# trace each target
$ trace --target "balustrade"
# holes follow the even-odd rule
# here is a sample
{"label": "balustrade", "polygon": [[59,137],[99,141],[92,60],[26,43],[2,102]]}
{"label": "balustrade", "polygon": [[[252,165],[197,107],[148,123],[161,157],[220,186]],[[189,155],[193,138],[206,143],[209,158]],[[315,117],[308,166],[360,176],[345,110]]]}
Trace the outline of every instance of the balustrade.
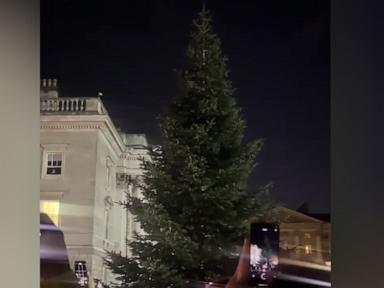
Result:
{"label": "balustrade", "polygon": [[54,112],[69,113],[73,113],[92,112],[98,114],[105,114],[105,110],[101,101],[97,98],[77,98],[62,97],[54,99],[41,99],[40,104],[40,112]]}

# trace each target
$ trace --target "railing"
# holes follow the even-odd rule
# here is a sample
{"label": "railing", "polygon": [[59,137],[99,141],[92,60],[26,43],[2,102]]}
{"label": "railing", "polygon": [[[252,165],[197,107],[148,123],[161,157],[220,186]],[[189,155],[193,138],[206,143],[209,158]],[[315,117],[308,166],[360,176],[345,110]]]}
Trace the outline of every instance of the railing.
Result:
{"label": "railing", "polygon": [[98,98],[83,98],[62,97],[58,98],[51,99],[47,98],[46,99],[42,98],[40,101],[40,112],[57,113],[62,113],[79,114],[83,113],[88,114],[88,113],[97,114],[106,114],[106,111],[100,99]]}

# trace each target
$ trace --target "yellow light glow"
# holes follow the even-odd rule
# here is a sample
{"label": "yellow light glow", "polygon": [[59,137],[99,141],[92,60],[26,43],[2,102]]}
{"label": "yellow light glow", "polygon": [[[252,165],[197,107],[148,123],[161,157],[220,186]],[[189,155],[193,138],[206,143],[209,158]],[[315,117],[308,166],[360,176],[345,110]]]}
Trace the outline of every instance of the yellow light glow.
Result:
{"label": "yellow light glow", "polygon": [[40,200],[40,212],[43,213],[47,214],[49,217],[54,223],[54,224],[58,226],[59,220],[59,201],[42,200],[41,202]]}
{"label": "yellow light glow", "polygon": [[311,245],[305,245],[305,254],[311,254],[311,249],[312,251],[311,246]]}

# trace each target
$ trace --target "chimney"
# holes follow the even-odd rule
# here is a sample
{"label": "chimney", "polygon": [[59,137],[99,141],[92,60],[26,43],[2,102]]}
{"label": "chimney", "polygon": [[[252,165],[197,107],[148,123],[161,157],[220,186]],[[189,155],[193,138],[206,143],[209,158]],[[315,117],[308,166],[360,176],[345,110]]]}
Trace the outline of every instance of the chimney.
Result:
{"label": "chimney", "polygon": [[57,79],[43,79],[41,80],[40,91],[40,96],[43,98],[58,98],[58,83]]}

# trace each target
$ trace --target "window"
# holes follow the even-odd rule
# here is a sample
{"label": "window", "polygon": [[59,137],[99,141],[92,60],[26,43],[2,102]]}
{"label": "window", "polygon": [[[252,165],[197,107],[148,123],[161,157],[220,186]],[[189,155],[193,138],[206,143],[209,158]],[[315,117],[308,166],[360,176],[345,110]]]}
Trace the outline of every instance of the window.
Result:
{"label": "window", "polygon": [[65,171],[65,153],[68,148],[68,144],[41,144],[42,154],[42,164],[41,177],[47,179],[53,179],[60,178],[64,175]]}
{"label": "window", "polygon": [[59,207],[60,209],[59,201],[47,200],[44,200],[40,201],[40,212],[43,213],[47,214],[52,221],[53,221],[56,226],[58,226],[59,222]]}
{"label": "window", "polygon": [[311,245],[305,245],[305,254],[311,254],[312,253],[312,249]]}
{"label": "window", "polygon": [[48,152],[47,155],[47,159],[46,174],[49,175],[61,175],[62,173],[62,169],[63,159],[62,161],[63,156],[62,152]]}

